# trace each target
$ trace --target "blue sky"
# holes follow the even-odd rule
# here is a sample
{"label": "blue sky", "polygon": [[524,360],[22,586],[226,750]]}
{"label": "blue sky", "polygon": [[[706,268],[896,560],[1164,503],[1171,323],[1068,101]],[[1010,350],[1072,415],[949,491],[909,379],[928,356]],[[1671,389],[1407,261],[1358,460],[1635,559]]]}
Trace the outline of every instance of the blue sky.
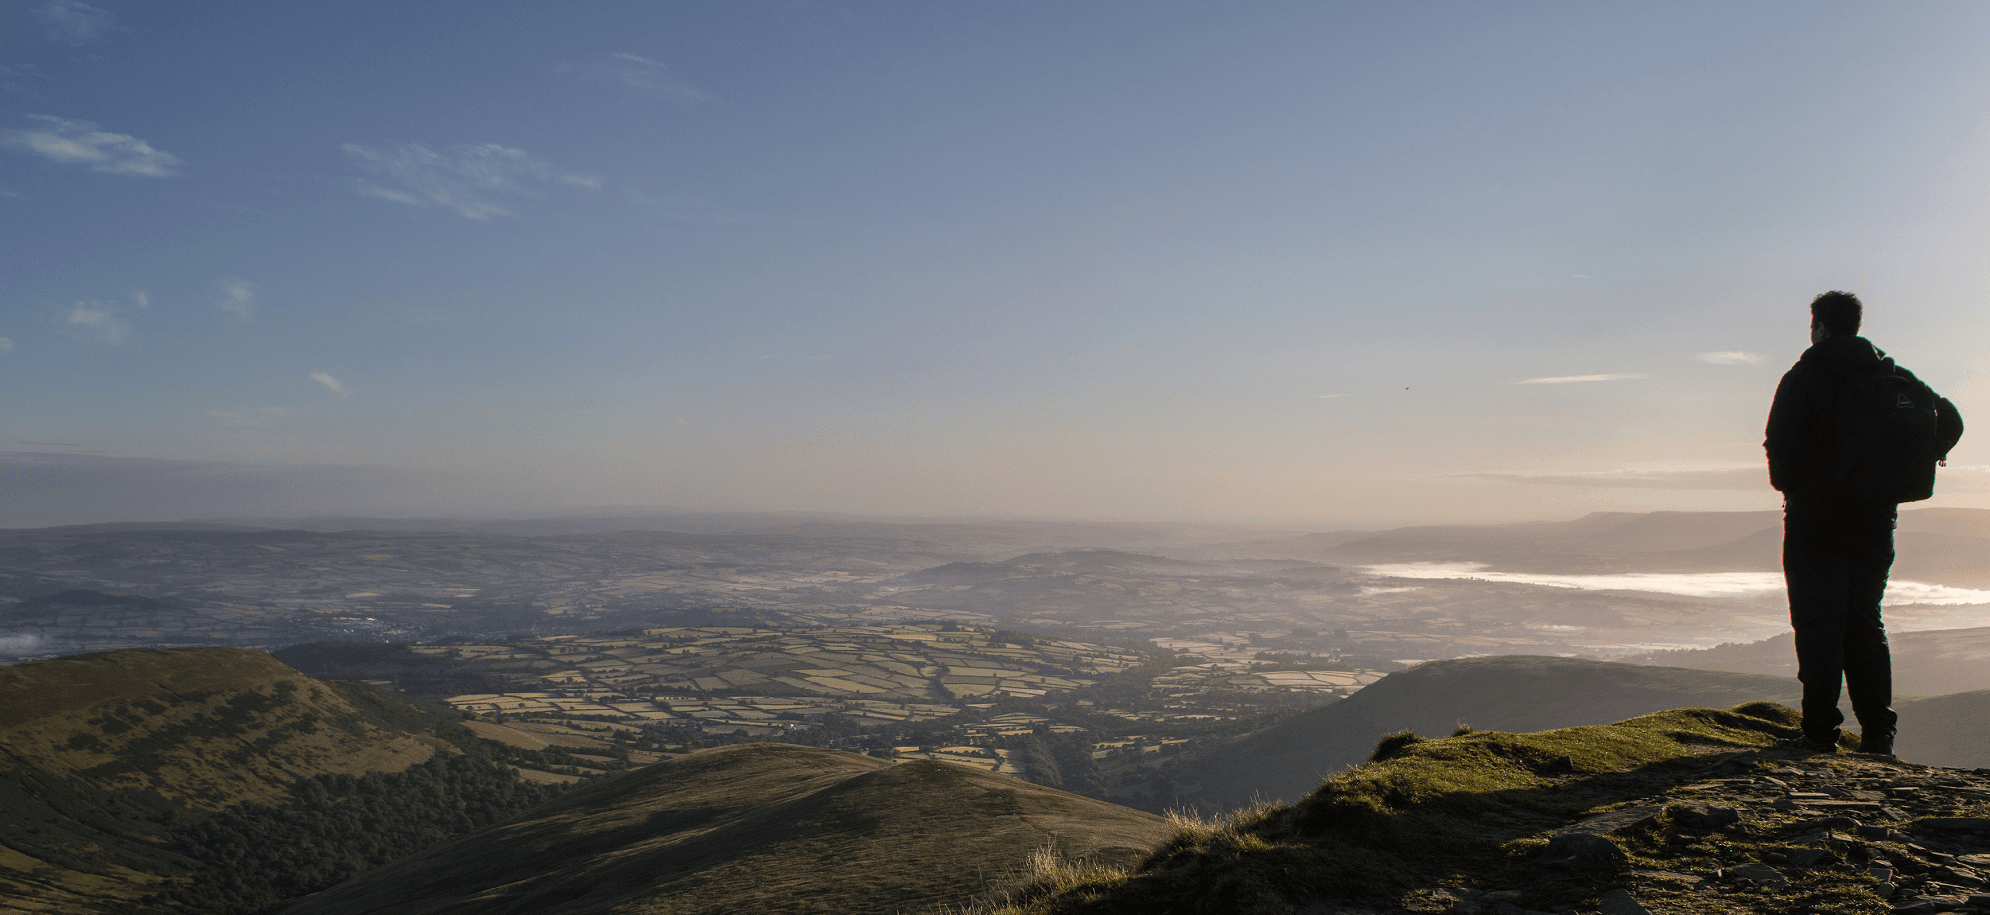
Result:
{"label": "blue sky", "polygon": [[[1839,287],[1866,298],[1869,336],[1963,406],[1990,404],[1983,295],[1990,286],[1990,60],[1979,52],[1990,9],[1977,4],[759,3],[90,4],[63,0],[10,5],[0,43],[0,479],[14,492],[0,525],[301,513],[484,514],[661,507],[1260,521],[1322,525],[1565,518],[1591,510],[1771,508],[1759,437],[1775,379],[1805,347],[1809,297]],[[1971,437],[1958,449],[1936,504],[1990,506],[1990,458]]]}

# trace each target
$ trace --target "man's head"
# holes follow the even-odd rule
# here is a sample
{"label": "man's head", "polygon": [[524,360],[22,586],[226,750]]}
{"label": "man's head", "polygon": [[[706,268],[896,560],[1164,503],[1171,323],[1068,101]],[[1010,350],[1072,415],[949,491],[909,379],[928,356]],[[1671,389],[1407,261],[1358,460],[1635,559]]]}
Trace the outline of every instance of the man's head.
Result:
{"label": "man's head", "polygon": [[1862,318],[1862,304],[1855,294],[1834,290],[1817,296],[1811,304],[1813,343],[1828,336],[1854,335],[1858,333]]}

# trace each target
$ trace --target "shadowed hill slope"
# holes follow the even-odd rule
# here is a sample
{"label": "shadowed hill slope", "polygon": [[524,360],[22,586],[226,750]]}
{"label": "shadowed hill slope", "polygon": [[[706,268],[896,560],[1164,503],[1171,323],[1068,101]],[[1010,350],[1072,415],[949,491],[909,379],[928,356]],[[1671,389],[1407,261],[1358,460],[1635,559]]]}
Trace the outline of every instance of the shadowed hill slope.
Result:
{"label": "shadowed hill slope", "polygon": [[897,764],[840,751],[772,744],[750,744],[705,751],[588,785],[517,820],[469,835],[305,899],[285,911],[286,915],[373,915],[541,913],[895,913],[974,893],[1022,869],[1031,854],[1050,845],[1062,854],[1130,864],[1168,833],[1166,821],[1148,814],[951,764],[924,761]]}
{"label": "shadowed hill slope", "polygon": [[[1964,629],[1893,632],[1889,634],[1893,662],[1894,690],[1898,696],[1941,696],[1961,692],[1990,689],[1990,627]],[[1757,642],[1725,645],[1708,649],[1659,652],[1626,660],[1640,664],[1787,677],[1796,676],[1797,666],[1792,635],[1787,633]]]}
{"label": "shadowed hill slope", "polygon": [[1990,690],[1979,690],[1943,696],[1897,701],[1895,707],[1900,722],[1895,749],[1900,758],[1926,765],[1967,768],[1990,768],[1990,694]]}
{"label": "shadowed hill slope", "polygon": [[141,894],[167,875],[187,872],[191,861],[169,848],[171,824],[248,802],[276,802],[299,780],[329,774],[394,773],[476,742],[453,716],[358,683],[313,681],[258,651],[216,648],[122,651],[51,659],[0,669],[0,892],[0,910],[100,912]]}
{"label": "shadowed hill slope", "polygon": [[1201,755],[1177,780],[1179,798],[1208,809],[1234,809],[1258,800],[1294,799],[1313,789],[1323,778],[1366,759],[1383,734],[1408,728],[1425,735],[1450,733],[1461,722],[1483,730],[1524,731],[1606,723],[1670,708],[1732,705],[1751,700],[1796,701],[1801,687],[1792,679],[1744,674],[1649,667],[1579,659],[1506,656],[1437,661],[1393,673],[1341,702],[1299,715]]}

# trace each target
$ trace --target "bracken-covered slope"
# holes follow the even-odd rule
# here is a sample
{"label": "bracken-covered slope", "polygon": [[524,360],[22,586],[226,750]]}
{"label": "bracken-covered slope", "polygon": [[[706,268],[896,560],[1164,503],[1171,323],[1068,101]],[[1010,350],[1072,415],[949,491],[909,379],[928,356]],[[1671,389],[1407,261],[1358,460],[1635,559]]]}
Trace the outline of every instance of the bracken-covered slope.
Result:
{"label": "bracken-covered slope", "polygon": [[121,651],[59,658],[0,669],[0,835],[0,911],[99,912],[155,889],[163,878],[186,871],[189,861],[166,847],[170,824],[244,803],[277,801],[297,780],[320,775],[399,771],[475,741],[450,715],[361,684],[312,680],[258,651],[217,648]]}
{"label": "bracken-covered slope", "polygon": [[1176,780],[1180,798],[1207,809],[1234,809],[1259,800],[1293,800],[1312,790],[1323,778],[1365,759],[1383,734],[1407,728],[1424,735],[1443,735],[1464,723],[1480,729],[1520,732],[1606,723],[1670,708],[1733,705],[1751,700],[1794,701],[1801,693],[1796,680],[1775,677],[1643,666],[1565,658],[1506,656],[1436,661],[1391,674],[1341,702],[1299,715],[1205,754]]}
{"label": "bracken-covered slope", "polygon": [[1796,713],[1768,702],[1725,709],[1679,709],[1603,725],[1522,734],[1482,732],[1396,744],[1373,761],[1335,776],[1295,803],[1262,806],[1221,821],[1187,825],[1132,869],[1049,864],[996,900],[965,900],[972,915],[1216,915],[1377,915],[1404,911],[1477,915],[1602,912],[1617,915],[1791,915],[1981,911],[1990,901],[1990,770],[1945,769],[1847,751],[1823,754],[1768,748],[1771,739],[1795,734]]}
{"label": "bracken-covered slope", "polygon": [[519,819],[463,837],[303,900],[284,915],[449,915],[644,913],[898,913],[978,892],[1023,870],[1032,854],[1048,847],[1072,857],[1131,864],[1170,831],[1165,820],[1148,814],[959,766],[927,761],[896,764],[840,751],[775,744],[748,744],[697,753],[588,785]]}

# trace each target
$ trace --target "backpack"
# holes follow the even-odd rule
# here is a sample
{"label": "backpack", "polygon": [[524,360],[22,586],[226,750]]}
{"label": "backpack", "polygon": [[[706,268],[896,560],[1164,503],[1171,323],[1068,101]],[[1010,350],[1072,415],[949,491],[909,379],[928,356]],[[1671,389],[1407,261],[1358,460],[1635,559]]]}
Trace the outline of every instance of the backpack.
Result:
{"label": "backpack", "polygon": [[1835,490],[1852,500],[1874,503],[1901,503],[1927,500],[1933,493],[1936,471],[1955,441],[1943,439],[1943,409],[1953,411],[1953,406],[1905,370],[1897,370],[1889,360],[1884,371],[1844,373],[1831,366],[1833,373],[1845,378],[1839,395],[1834,451]]}

